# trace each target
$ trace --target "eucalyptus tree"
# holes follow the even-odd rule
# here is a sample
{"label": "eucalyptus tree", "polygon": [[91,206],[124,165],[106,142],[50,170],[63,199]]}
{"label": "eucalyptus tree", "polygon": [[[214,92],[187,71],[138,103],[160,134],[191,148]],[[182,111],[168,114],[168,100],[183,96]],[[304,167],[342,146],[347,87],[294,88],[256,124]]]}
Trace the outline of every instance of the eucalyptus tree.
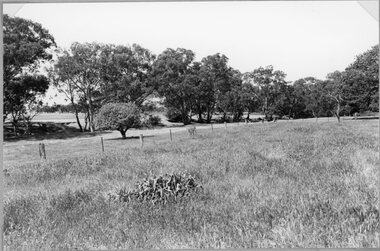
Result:
{"label": "eucalyptus tree", "polygon": [[37,103],[36,95],[44,94],[47,90],[49,86],[49,80],[43,75],[38,72],[41,62],[52,60],[52,52],[48,50],[55,47],[55,42],[53,37],[49,32],[38,23],[18,17],[11,17],[5,14],[3,18],[3,41],[4,45],[3,64],[3,96],[3,122],[10,113],[15,130],[15,134],[19,118],[26,112],[28,106],[32,106]]}
{"label": "eucalyptus tree", "polygon": [[56,64],[54,70],[57,74],[58,78],[57,81],[65,83],[68,89],[72,89],[76,92],[86,101],[89,123],[90,132],[95,132],[94,117],[96,107],[96,101],[98,101],[98,93],[103,82],[103,79],[101,55],[105,45],[94,42],[92,43],[80,43],[76,42],[71,45],[70,50],[66,50],[59,56]]}
{"label": "eucalyptus tree", "polygon": [[104,102],[117,102],[126,103],[130,102],[134,103],[138,106],[141,106],[148,96],[152,94],[154,90],[154,86],[151,84],[150,75],[155,57],[149,50],[144,48],[137,44],[133,44],[132,46],[116,45],[107,45],[102,52],[102,77],[104,82],[101,88],[104,98]]}
{"label": "eucalyptus tree", "polygon": [[327,79],[324,83],[324,91],[325,95],[331,99],[335,104],[335,109],[334,113],[337,118],[339,124],[340,122],[340,115],[342,107],[345,101],[345,97],[347,92],[347,87],[344,83],[343,81],[343,77],[344,73],[342,72],[337,71],[330,73],[327,75]]}
{"label": "eucalyptus tree", "polygon": [[177,48],[176,50],[168,48],[157,57],[152,67],[152,79],[155,84],[155,88],[158,94],[163,97],[166,105],[169,109],[177,110],[181,115],[181,119],[184,124],[189,124],[191,120],[190,115],[193,104],[195,98],[194,79],[193,71],[195,54],[190,50],[182,48]]}
{"label": "eucalyptus tree", "polygon": [[231,68],[228,65],[228,58],[222,54],[219,53],[205,57],[201,61],[200,78],[201,76],[201,86],[199,94],[201,98],[200,99],[206,113],[206,120],[209,124],[215,111],[218,107],[220,109],[223,105],[223,100],[225,95],[230,89]]}
{"label": "eucalyptus tree", "polygon": [[260,92],[260,97],[262,105],[262,110],[263,114],[273,113],[276,100],[281,93],[281,89],[287,84],[285,80],[286,74],[279,70],[274,70],[272,65],[265,67],[260,67],[250,72],[244,74],[244,80],[255,85],[259,88]]}
{"label": "eucalyptus tree", "polygon": [[345,69],[342,79],[347,90],[346,95],[347,104],[353,108],[351,109],[355,112],[370,110],[375,111],[379,111],[379,46],[377,45],[369,50],[357,56],[354,62]]}

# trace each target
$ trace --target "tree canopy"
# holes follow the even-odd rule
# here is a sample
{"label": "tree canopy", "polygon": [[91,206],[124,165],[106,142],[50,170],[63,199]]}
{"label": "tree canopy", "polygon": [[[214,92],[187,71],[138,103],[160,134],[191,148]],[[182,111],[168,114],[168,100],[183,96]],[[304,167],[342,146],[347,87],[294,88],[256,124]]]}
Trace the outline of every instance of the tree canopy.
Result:
{"label": "tree canopy", "polygon": [[7,115],[11,114],[14,126],[17,126],[21,115],[27,112],[28,107],[31,107],[31,103],[37,103],[36,96],[45,93],[49,86],[49,82],[48,78],[38,73],[37,69],[40,65],[41,61],[52,59],[52,52],[47,49],[55,47],[55,42],[53,36],[44,28],[40,24],[21,18],[4,15],[3,29],[4,53],[3,57],[4,63],[3,74],[4,86],[4,115],[3,120],[7,119]]}
{"label": "tree canopy", "polygon": [[109,103],[102,106],[98,113],[96,117],[96,124],[99,129],[111,129],[120,131],[123,138],[126,138],[126,131],[131,128],[137,128],[141,126],[141,114],[140,116],[141,110],[134,104],[130,102],[128,103]]}

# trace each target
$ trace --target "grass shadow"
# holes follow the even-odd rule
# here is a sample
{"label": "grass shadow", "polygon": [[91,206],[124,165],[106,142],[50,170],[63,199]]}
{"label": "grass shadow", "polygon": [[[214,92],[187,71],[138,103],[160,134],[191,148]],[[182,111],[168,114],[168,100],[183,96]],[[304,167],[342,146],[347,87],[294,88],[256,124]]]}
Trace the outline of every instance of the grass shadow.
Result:
{"label": "grass shadow", "polygon": [[[125,138],[120,137],[116,138],[104,139],[106,141],[123,140],[138,139],[139,139],[139,136],[129,136]],[[143,136],[143,138],[148,138],[155,137],[155,135],[146,135],[148,136]]]}
{"label": "grass shadow", "polygon": [[71,126],[65,125],[58,123],[49,122],[45,128],[43,128],[36,126],[32,126],[31,131],[31,135],[23,135],[13,136],[12,129],[8,128],[4,128],[4,134],[3,136],[4,142],[15,142],[23,140],[28,140],[33,141],[61,139],[82,138],[89,138],[102,135],[108,134],[113,132],[106,131],[102,131],[94,133],[90,132],[82,132],[77,128]]}

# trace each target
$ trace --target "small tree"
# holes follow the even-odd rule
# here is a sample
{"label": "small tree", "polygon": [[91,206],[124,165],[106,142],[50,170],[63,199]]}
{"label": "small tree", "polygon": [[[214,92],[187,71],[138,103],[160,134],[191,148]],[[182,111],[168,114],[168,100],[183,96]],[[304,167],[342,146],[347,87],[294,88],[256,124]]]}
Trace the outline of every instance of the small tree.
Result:
{"label": "small tree", "polygon": [[140,110],[135,104],[131,103],[109,103],[102,106],[97,115],[96,120],[97,127],[100,129],[104,129],[119,130],[123,138],[126,138],[126,131],[131,128],[137,128],[141,126]]}

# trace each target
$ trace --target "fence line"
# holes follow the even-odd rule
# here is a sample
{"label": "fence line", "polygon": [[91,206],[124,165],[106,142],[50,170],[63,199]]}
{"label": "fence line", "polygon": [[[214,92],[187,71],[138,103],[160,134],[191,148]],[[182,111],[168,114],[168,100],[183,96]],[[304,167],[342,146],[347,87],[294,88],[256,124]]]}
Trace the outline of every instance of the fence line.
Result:
{"label": "fence line", "polygon": [[[191,127],[187,127],[183,128],[184,130],[181,130],[182,128],[177,128],[179,133],[180,132],[186,133],[183,131],[186,130],[186,128],[190,136],[187,138],[192,138],[192,140],[195,136],[195,133],[198,134],[196,129],[206,129],[209,127],[205,126],[203,126],[197,127],[193,126]],[[39,154],[40,160],[45,160],[47,159],[46,150],[46,145],[43,143],[39,143]],[[148,136],[143,137],[145,136],[143,134],[139,134],[138,139],[139,137],[139,147],[142,148],[144,147],[144,142],[145,138],[146,137],[149,137],[149,133]],[[222,123],[224,124],[216,124],[219,125],[215,129],[223,129],[223,125],[224,125],[224,131],[227,132],[227,122]],[[105,151],[104,138],[100,136],[101,150],[104,154]],[[170,142],[173,142],[174,133],[177,131],[170,129],[169,130],[169,134]],[[236,126],[240,127],[240,123],[235,123],[231,124],[232,127]],[[214,123],[210,123],[211,131],[214,131]],[[249,120],[245,120],[245,125],[254,124],[247,121]],[[166,132],[163,132],[162,134],[166,134]],[[154,134],[156,135],[160,135],[161,133],[160,133],[158,134]],[[261,125],[259,129],[262,129]],[[182,138],[186,140],[186,137]],[[326,121],[329,121],[329,117],[328,120]]]}

